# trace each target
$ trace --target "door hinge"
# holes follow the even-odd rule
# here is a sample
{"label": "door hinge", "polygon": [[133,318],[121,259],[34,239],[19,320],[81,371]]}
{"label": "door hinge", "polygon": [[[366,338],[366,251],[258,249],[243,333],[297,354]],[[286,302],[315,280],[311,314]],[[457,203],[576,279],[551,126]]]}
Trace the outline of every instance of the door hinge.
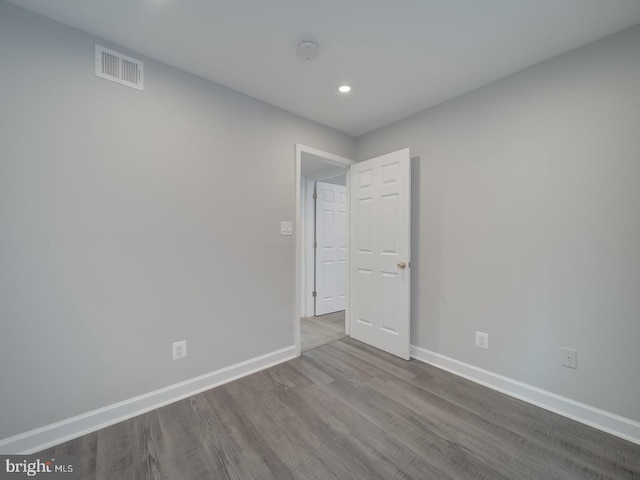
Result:
{"label": "door hinge", "polygon": [[317,242],[314,242],[313,244],[313,248],[316,249],[317,249]]}
{"label": "door hinge", "polygon": [[314,297],[314,299],[317,295],[317,291],[313,291],[312,293],[312,297]]}
{"label": "door hinge", "polygon": [[312,198],[314,199],[312,200],[317,200],[317,194],[318,193],[314,192]]}

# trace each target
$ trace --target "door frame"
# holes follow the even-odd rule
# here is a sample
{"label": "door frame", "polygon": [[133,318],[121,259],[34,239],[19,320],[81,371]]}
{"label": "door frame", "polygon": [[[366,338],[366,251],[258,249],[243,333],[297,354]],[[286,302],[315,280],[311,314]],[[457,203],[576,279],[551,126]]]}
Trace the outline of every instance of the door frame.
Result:
{"label": "door frame", "polygon": [[[295,253],[295,281],[294,304],[294,340],[296,352],[296,356],[300,356],[300,320],[303,315],[303,305],[308,305],[310,295],[308,271],[310,267],[307,250],[309,244],[309,210],[308,199],[312,193],[308,187],[308,183],[303,184],[302,169],[302,155],[308,155],[323,163],[344,168],[347,181],[347,202],[349,206],[350,173],[349,167],[357,162],[353,160],[300,144],[295,144],[295,153],[294,175],[295,181],[295,224],[294,231]],[[349,309],[348,298],[345,313],[345,333],[349,335]],[[349,260],[347,251],[347,296],[349,296]],[[347,246],[350,238],[349,228],[347,228]],[[347,217],[347,225],[349,225],[349,217]]]}

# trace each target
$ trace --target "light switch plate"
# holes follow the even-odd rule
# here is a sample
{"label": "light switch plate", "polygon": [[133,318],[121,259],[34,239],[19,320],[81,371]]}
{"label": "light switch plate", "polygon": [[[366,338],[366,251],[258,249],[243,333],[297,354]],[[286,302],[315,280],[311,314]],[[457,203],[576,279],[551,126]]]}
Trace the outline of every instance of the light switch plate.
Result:
{"label": "light switch plate", "polygon": [[293,225],[291,221],[281,221],[280,235],[284,235],[291,236],[293,233]]}

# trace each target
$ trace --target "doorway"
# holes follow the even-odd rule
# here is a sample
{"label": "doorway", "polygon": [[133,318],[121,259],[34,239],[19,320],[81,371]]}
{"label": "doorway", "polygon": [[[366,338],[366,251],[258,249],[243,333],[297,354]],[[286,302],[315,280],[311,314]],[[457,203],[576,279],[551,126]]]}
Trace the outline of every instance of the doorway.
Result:
{"label": "doorway", "polygon": [[[303,318],[312,318],[315,314],[315,259],[313,247],[315,232],[315,208],[313,200],[315,182],[338,178],[343,174],[348,192],[349,178],[349,168],[355,161],[326,152],[302,145],[296,145],[295,167],[296,189],[296,283],[294,327],[294,339],[296,347],[296,354],[300,354],[302,350],[301,334],[303,330]],[[305,349],[321,340],[323,334],[331,341],[349,334],[348,305],[344,313],[344,330],[335,328],[336,317],[320,319],[320,323],[311,325],[320,328],[311,331],[305,326],[305,335],[321,334],[318,338],[308,337],[305,342]],[[347,245],[348,243],[348,228],[347,230]],[[323,329],[323,325],[328,328]]]}

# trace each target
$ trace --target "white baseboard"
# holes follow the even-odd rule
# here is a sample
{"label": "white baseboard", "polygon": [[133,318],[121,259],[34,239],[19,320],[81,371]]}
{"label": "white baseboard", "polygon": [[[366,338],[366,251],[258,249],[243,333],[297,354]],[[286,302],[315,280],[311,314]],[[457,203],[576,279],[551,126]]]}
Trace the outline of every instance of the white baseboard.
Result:
{"label": "white baseboard", "polygon": [[[295,346],[291,346],[228,367],[89,412],[26,432],[0,441],[0,454],[30,454],[133,417],[278,364],[295,358]],[[412,358],[432,365],[467,379],[574,420],[640,445],[640,423],[485,370],[416,346],[412,346]]]}
{"label": "white baseboard", "polygon": [[0,441],[0,454],[30,454],[114,424],[234,380],[289,360],[295,358],[295,346],[291,346],[206,374],[83,414],[4,439]]}
{"label": "white baseboard", "polygon": [[570,399],[483,369],[464,363],[454,359],[416,346],[412,346],[412,358],[434,366],[464,378],[571,419],[624,439],[640,445],[640,423],[626,418]]}

